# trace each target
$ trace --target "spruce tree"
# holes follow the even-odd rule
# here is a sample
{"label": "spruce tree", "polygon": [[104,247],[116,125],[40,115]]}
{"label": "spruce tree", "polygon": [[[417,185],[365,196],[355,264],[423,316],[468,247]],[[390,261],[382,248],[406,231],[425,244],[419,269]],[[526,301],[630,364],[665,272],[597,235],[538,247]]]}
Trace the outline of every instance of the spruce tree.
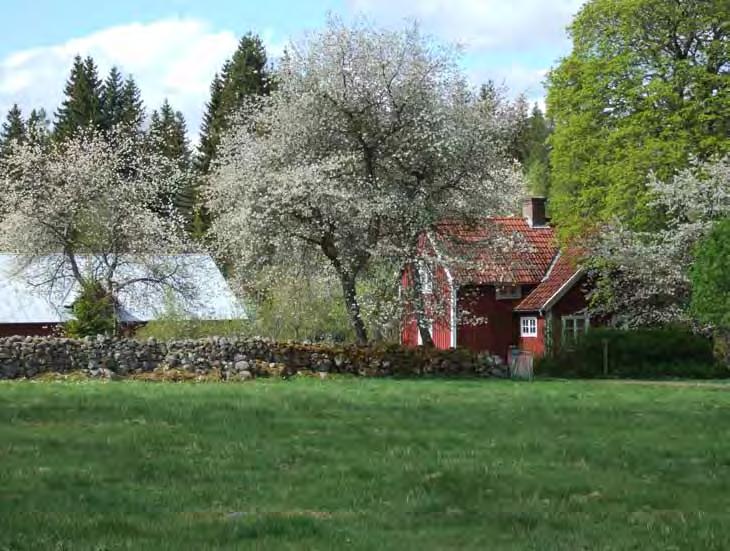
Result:
{"label": "spruce tree", "polygon": [[5,155],[12,146],[13,143],[23,143],[27,137],[27,128],[22,116],[22,112],[18,105],[14,104],[7,114],[5,122],[3,122],[0,132],[0,154]]}
{"label": "spruce tree", "polygon": [[[176,161],[181,171],[189,171],[191,163],[191,152],[187,135],[186,123],[182,112],[174,110],[166,98],[160,109],[153,112],[151,116],[151,120],[147,135],[150,151],[171,160]],[[188,223],[192,223],[194,206],[194,189],[191,181],[172,197],[163,197],[163,203],[172,205],[175,209],[187,219]]]}
{"label": "spruce tree", "polygon": [[148,134],[153,151],[171,160],[176,160],[182,169],[189,168],[191,154],[187,134],[186,123],[182,112],[174,110],[166,98],[159,111],[155,110],[152,115]]}
{"label": "spruce tree", "polygon": [[132,132],[142,134],[145,118],[144,104],[141,97],[141,92],[133,77],[130,74],[125,81],[122,93],[122,102],[120,118],[120,122],[126,125]]}
{"label": "spruce tree", "polygon": [[39,145],[47,145],[50,140],[50,123],[45,109],[42,108],[38,109],[33,109],[30,114],[27,121],[27,128],[28,142]]}
{"label": "spruce tree", "polygon": [[61,106],[56,113],[56,119],[54,131],[55,140],[61,141],[71,136],[80,129],[89,127],[94,128],[100,128],[102,124],[101,103],[101,96],[102,88],[97,69],[92,57],[87,57],[84,61],[78,54],[75,58],[71,73],[64,90],[65,97]]}
{"label": "spruce tree", "polygon": [[109,130],[115,126],[122,122],[124,107],[124,82],[121,73],[115,65],[111,69],[108,76],[105,80],[101,97],[102,126],[105,130]]}
{"label": "spruce tree", "polygon": [[221,137],[228,125],[229,118],[243,103],[248,97],[266,95],[270,93],[272,85],[272,79],[267,67],[267,57],[264,45],[260,37],[249,32],[240,41],[236,50],[231,58],[225,62],[220,76],[216,74],[211,85],[211,96],[206,108],[201,131],[201,138],[198,150],[197,168],[200,173],[206,174],[215,155]]}
{"label": "spruce tree", "polygon": [[219,140],[218,134],[220,123],[219,119],[221,112],[221,100],[223,89],[223,81],[216,72],[210,87],[210,99],[206,106],[206,110],[203,116],[200,139],[196,164],[197,171],[201,174],[207,174]]}

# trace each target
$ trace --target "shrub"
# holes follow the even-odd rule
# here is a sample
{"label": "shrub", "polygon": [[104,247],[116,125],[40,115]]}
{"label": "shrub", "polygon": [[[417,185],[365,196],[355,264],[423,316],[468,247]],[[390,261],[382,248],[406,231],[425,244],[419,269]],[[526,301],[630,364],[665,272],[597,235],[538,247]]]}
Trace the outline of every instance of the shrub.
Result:
{"label": "shrub", "polygon": [[100,335],[110,335],[114,333],[117,327],[114,300],[98,283],[92,282],[83,286],[81,293],[72,304],[71,310],[74,318],[65,324],[64,330],[67,336],[75,338]]}
{"label": "shrub", "polygon": [[[592,329],[571,348],[561,351],[553,357],[542,359],[538,364],[536,373],[553,376],[591,378],[607,376],[621,378],[671,378],[675,377],[698,378],[720,378],[730,376],[730,370],[716,363],[713,356],[712,340],[685,329],[668,327],[660,329],[619,330],[615,329]],[[604,341],[608,347],[608,372],[604,374]]]}
{"label": "shrub", "polygon": [[692,312],[700,322],[710,324],[714,327],[717,357],[730,365],[730,219],[725,219],[716,223],[709,236],[700,243],[696,251],[695,262],[690,273],[692,282],[692,291],[691,306]]}

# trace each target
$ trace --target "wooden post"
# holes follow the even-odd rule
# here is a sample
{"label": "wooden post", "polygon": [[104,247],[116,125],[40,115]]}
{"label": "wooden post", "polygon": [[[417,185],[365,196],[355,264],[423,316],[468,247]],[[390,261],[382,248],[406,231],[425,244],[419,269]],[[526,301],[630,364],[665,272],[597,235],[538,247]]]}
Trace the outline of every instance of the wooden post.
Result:
{"label": "wooden post", "polygon": [[606,378],[609,372],[608,355],[608,348],[609,342],[607,338],[602,339],[603,349],[603,374]]}

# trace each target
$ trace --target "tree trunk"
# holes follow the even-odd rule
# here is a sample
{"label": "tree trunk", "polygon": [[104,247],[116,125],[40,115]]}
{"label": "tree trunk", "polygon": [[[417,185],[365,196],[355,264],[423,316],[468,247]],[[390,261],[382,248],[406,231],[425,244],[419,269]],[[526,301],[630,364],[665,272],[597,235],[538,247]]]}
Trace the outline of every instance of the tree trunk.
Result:
{"label": "tree trunk", "polygon": [[417,263],[414,263],[412,271],[413,272],[414,294],[413,298],[417,327],[420,334],[423,346],[429,347],[433,347],[434,343],[428,325],[428,321],[426,317],[423,289],[419,267]]}
{"label": "tree trunk", "polygon": [[364,345],[368,343],[367,331],[361,316],[359,304],[357,298],[355,282],[355,278],[349,274],[341,272],[340,277],[346,308],[356,336],[357,344]]}

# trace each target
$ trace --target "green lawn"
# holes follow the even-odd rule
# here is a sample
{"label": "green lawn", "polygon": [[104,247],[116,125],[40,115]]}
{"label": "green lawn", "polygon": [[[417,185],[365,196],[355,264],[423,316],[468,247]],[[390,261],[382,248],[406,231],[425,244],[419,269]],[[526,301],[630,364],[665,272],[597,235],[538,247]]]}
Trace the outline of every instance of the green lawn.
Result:
{"label": "green lawn", "polygon": [[256,382],[238,384],[201,384],[8,382],[0,384],[0,549],[72,550],[151,549],[569,549],[730,549],[730,386],[710,386],[576,382],[406,381],[346,379]]}

